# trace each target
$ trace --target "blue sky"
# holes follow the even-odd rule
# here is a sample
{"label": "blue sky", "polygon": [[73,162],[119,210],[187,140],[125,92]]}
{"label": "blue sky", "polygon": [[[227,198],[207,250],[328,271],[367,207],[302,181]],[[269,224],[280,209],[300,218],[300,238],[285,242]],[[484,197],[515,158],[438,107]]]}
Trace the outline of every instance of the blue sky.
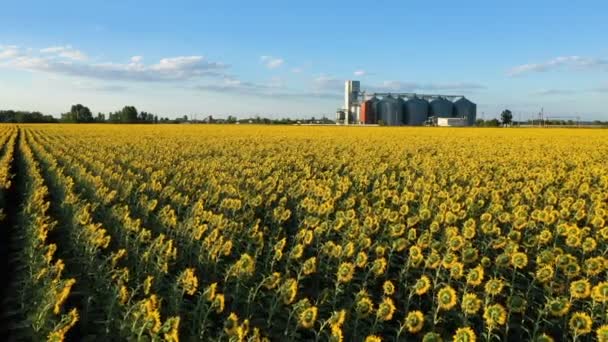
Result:
{"label": "blue sky", "polygon": [[584,119],[608,119],[608,2],[604,1],[433,1],[274,1],[24,1],[4,2],[0,14],[0,108],[34,110],[57,115],[76,103],[83,103],[96,112],[114,111],[125,105],[171,117],[187,114],[246,117],[252,115],[305,117],[327,115],[332,116],[341,104],[344,79],[359,79],[366,90],[464,95],[478,104],[478,116],[495,117],[506,107],[524,119],[533,116],[542,108],[551,116],[579,115]]}

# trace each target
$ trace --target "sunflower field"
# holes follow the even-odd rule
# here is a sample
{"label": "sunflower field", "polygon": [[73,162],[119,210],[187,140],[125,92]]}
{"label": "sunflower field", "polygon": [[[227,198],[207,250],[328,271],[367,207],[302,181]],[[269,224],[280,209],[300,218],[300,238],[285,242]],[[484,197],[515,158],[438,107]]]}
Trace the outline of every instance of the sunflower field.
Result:
{"label": "sunflower field", "polygon": [[152,341],[608,341],[608,131],[597,129],[517,129],[255,126],[251,125],[0,125],[0,200],[13,191],[17,210],[3,210],[0,218],[15,223],[10,235],[12,272],[3,302],[6,331],[17,340]]}

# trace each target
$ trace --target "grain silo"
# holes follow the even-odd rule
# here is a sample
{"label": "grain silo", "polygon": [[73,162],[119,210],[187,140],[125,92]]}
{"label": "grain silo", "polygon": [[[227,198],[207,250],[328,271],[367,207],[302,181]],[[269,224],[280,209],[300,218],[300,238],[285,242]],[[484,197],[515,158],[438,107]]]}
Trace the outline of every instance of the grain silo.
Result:
{"label": "grain silo", "polygon": [[440,96],[430,102],[429,107],[430,107],[429,112],[429,116],[440,117],[454,117],[454,107],[452,102],[443,97]]}
{"label": "grain silo", "polygon": [[392,126],[402,125],[402,111],[403,109],[399,101],[389,94],[379,101],[378,121],[382,120],[383,124],[387,125]]}
{"label": "grain silo", "polygon": [[365,124],[373,124],[377,123],[377,117],[376,108],[377,110],[379,100],[375,96],[361,103],[360,114],[360,121]]}
{"label": "grain silo", "polygon": [[475,124],[476,118],[476,104],[470,101],[464,97],[463,97],[458,100],[454,102],[454,116],[461,118],[466,118],[467,124],[471,126]]}
{"label": "grain silo", "polygon": [[418,97],[414,95],[414,96],[410,98],[404,103],[405,121],[405,125],[423,125],[426,121],[428,117],[429,109],[429,105],[427,101]]}

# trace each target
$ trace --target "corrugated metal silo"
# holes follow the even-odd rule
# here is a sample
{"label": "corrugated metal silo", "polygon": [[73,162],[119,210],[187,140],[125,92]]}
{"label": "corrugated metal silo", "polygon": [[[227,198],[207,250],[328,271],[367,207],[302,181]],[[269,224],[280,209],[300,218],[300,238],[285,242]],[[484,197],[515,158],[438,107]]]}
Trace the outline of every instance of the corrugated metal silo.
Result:
{"label": "corrugated metal silo", "polygon": [[360,113],[361,117],[360,119],[362,123],[367,124],[374,124],[377,122],[376,115],[376,110],[378,100],[375,96],[370,99],[361,103],[361,109]]}
{"label": "corrugated metal silo", "polygon": [[405,125],[423,125],[428,117],[429,109],[429,105],[427,101],[416,96],[415,96],[405,101],[405,119],[406,117]]}
{"label": "corrugated metal silo", "polygon": [[383,120],[384,124],[392,126],[401,125],[402,115],[403,109],[399,101],[390,95],[383,98],[379,103],[379,111],[378,120]]}
{"label": "corrugated metal silo", "polygon": [[467,121],[467,124],[471,126],[475,124],[476,118],[476,104],[470,101],[464,97],[454,102],[454,109],[455,117],[465,117]]}
{"label": "corrugated metal silo", "polygon": [[453,117],[454,115],[453,103],[450,101],[442,97],[438,97],[430,102],[429,106],[430,108],[429,115],[437,117]]}

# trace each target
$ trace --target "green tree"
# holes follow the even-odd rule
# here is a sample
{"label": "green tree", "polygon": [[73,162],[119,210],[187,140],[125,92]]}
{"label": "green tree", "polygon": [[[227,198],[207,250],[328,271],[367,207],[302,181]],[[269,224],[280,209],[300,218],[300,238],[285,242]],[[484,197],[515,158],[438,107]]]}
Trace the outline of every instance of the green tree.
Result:
{"label": "green tree", "polygon": [[124,106],[120,113],[120,121],[124,123],[136,123],[138,120],[138,114],[137,109],[133,106]]}
{"label": "green tree", "polygon": [[501,120],[503,124],[504,125],[508,125],[512,123],[513,116],[511,111],[507,109],[501,113]]}
{"label": "green tree", "polygon": [[62,121],[66,122],[77,123],[87,123],[94,122],[94,118],[92,113],[89,108],[80,104],[72,105],[70,112],[62,114]]}

